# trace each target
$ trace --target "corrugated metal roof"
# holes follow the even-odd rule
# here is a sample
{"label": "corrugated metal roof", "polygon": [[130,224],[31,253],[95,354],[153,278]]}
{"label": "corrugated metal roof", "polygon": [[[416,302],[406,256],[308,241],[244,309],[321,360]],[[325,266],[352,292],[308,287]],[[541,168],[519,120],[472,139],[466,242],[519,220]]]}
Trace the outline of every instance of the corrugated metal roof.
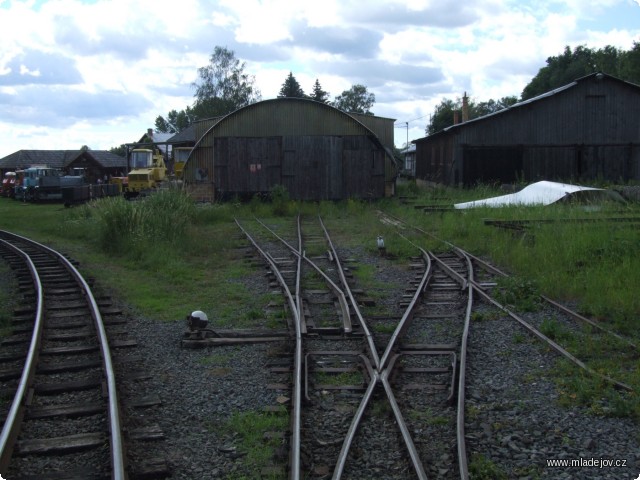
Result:
{"label": "corrugated metal roof", "polygon": [[212,127],[215,131],[215,136],[257,137],[291,135],[353,135],[372,134],[372,131],[357,119],[344,112],[329,105],[303,98],[276,98],[255,103],[240,109],[226,116]]}

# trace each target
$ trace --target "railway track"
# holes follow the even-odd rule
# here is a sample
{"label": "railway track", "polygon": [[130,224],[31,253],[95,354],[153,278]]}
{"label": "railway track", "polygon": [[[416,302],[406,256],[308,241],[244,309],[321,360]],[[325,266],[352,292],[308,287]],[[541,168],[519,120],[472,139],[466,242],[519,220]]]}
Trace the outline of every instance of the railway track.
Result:
{"label": "railway track", "polygon": [[[298,238],[297,245],[263,223],[258,222],[265,231],[253,230],[251,235],[243,225],[237,223],[271,267],[290,300],[291,310],[297,309],[296,346],[292,369],[285,372],[292,375],[291,434],[289,464],[289,478],[301,478],[361,478],[364,473],[392,478],[427,478],[427,474],[445,478],[468,478],[464,433],[464,375],[469,316],[472,306],[472,297],[468,282],[458,282],[452,271],[462,268],[461,278],[468,277],[470,263],[441,258],[422,250],[418,265],[414,259],[415,278],[406,295],[397,303],[404,309],[392,334],[376,334],[370,329],[351,288],[337,251],[322,220],[296,222],[297,235],[289,233],[289,238]],[[294,291],[293,272],[288,269],[289,281],[284,281],[285,273],[277,270],[279,265],[292,266],[297,261],[318,274],[331,289],[326,292],[302,270],[298,270]],[[318,302],[308,300],[321,292],[330,297]],[[348,299],[348,319],[345,313],[341,298]],[[332,306],[327,309],[312,308],[317,303]],[[311,246],[312,256],[306,255],[307,241]],[[295,230],[290,226],[283,229],[290,232]]]}
{"label": "railway track", "polygon": [[2,341],[2,387],[4,392],[13,392],[13,401],[7,405],[0,442],[0,472],[10,478],[45,478],[49,475],[67,475],[63,478],[126,478],[124,448],[114,370],[101,314],[90,287],[70,261],[49,248],[8,232],[2,232],[0,241],[3,254],[18,272],[21,288],[29,302],[15,321],[13,335]]}
{"label": "railway track", "polygon": [[535,294],[533,301],[549,312],[551,321],[545,324],[543,320],[531,318],[525,313],[519,312],[517,306],[510,305],[504,294],[504,281],[510,279],[509,275],[496,267],[457,246],[445,241],[418,227],[407,224],[399,218],[380,213],[381,221],[387,224],[412,230],[420,235],[437,240],[447,247],[453,255],[469,258],[480,280],[469,280],[470,287],[486,302],[502,311],[518,323],[528,332],[546,344],[564,358],[587,373],[608,383],[620,391],[633,392],[633,388],[627,383],[615,378],[602,369],[597,362],[593,367],[589,365],[588,358],[578,358],[565,343],[570,336],[578,339],[577,342],[593,346],[593,350],[602,358],[617,358],[628,363],[629,359],[637,358],[638,346],[632,341],[611,330],[604,325],[586,317],[544,295]]}
{"label": "railway track", "polygon": [[14,271],[19,283],[20,306],[15,310],[10,336],[2,339],[0,355],[0,417],[4,422],[0,439],[1,473],[9,478],[122,479],[165,478],[171,474],[162,446],[164,434],[154,417],[153,408],[161,404],[160,397],[147,391],[152,375],[138,367],[142,363],[136,348],[139,344],[129,336],[128,318],[109,296],[96,296],[73,262],[48,247],[8,232],[0,232],[0,251]]}

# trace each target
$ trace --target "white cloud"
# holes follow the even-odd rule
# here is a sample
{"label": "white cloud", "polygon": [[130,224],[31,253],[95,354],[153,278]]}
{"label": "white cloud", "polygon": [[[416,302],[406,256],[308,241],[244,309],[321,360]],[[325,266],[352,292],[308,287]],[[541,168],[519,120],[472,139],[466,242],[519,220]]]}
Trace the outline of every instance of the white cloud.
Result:
{"label": "white cloud", "polygon": [[[374,113],[409,123],[410,139],[423,136],[429,115],[443,97],[454,99],[466,92],[478,101],[518,94],[550,57],[561,53],[566,45],[599,48],[609,44],[628,50],[640,37],[640,21],[632,22],[640,10],[632,0],[466,0],[391,0],[363,5],[360,0],[301,0],[293,3],[287,0],[139,0],[44,0],[34,1],[0,0],[0,158],[22,148],[74,148],[85,143],[92,148],[109,148],[139,137],[159,116],[193,103],[193,82],[197,80],[197,68],[205,66],[216,45],[227,47],[246,63],[246,72],[254,76],[264,99],[275,97],[290,70],[307,93],[317,78],[332,99],[357,82],[365,85],[377,97]],[[397,129],[397,144],[406,142],[407,129]]]}

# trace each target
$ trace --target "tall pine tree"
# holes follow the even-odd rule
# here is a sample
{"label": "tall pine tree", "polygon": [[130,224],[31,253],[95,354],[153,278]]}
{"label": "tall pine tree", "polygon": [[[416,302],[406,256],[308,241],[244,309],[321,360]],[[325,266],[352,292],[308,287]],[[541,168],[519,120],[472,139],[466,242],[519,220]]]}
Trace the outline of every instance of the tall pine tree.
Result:
{"label": "tall pine tree", "polygon": [[305,98],[305,94],[303,90],[300,85],[291,72],[290,72],[288,76],[282,86],[279,93],[278,97],[292,97]]}
{"label": "tall pine tree", "polygon": [[313,87],[312,93],[310,97],[311,99],[325,104],[329,103],[329,96],[328,92],[324,91],[321,86],[317,78]]}

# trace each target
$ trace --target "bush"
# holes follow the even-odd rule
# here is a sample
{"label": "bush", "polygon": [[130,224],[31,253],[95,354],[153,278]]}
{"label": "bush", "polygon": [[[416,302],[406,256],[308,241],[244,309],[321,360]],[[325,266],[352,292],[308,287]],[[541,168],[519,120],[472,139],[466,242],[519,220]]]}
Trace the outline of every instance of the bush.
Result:
{"label": "bush", "polygon": [[176,190],[159,191],[147,198],[136,201],[128,201],[121,197],[112,197],[101,200],[93,205],[99,226],[99,242],[102,250],[108,253],[127,253],[137,255],[141,252],[156,248],[160,243],[169,246],[176,246],[187,233],[189,226],[195,215],[195,207],[192,200],[185,194]]}

